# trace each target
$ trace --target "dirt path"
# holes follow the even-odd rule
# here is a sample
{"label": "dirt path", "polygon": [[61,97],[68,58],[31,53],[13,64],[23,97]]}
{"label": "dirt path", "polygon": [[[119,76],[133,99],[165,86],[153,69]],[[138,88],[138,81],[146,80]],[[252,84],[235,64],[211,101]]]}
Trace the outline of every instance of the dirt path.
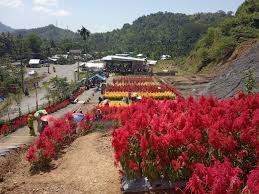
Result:
{"label": "dirt path", "polygon": [[36,175],[30,175],[28,162],[24,160],[24,153],[21,160],[13,170],[4,178],[4,182],[0,183],[0,193],[10,194],[8,193],[21,194],[27,194],[31,193],[40,194],[45,193],[80,194],[86,193],[115,194],[120,193],[120,181],[118,172],[113,164],[113,155],[111,145],[111,132],[94,132],[74,141],[67,149],[61,158],[54,162],[55,164],[55,168],[49,172]]}

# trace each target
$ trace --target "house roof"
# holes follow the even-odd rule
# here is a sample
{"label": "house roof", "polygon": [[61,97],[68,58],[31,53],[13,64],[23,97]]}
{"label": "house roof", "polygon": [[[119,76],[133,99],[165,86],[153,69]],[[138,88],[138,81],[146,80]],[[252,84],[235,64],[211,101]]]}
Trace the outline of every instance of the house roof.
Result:
{"label": "house roof", "polygon": [[158,62],[154,60],[149,60],[148,59],[147,64],[152,65],[154,65]]}
{"label": "house roof", "polygon": [[30,59],[29,64],[31,65],[36,64],[40,64],[40,59]]}
{"label": "house roof", "polygon": [[107,56],[102,58],[102,61],[135,61],[144,62],[145,60],[145,58],[141,58],[127,57],[122,56],[110,55],[112,56]]}
{"label": "house roof", "polygon": [[81,50],[77,49],[79,50],[70,50],[69,53],[72,54],[79,54],[80,55],[81,54]]}
{"label": "house roof", "polygon": [[49,57],[48,59],[55,62],[59,59],[56,58],[51,58]]}

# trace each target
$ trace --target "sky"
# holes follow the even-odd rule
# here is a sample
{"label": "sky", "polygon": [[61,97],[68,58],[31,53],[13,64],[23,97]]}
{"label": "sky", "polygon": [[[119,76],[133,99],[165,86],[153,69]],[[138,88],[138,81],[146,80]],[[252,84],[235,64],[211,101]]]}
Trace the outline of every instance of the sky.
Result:
{"label": "sky", "polygon": [[201,12],[215,12],[219,10],[235,12],[239,6],[245,1],[243,0],[0,0],[0,22],[17,29],[25,28],[25,29],[45,26],[51,24],[57,25],[58,27],[65,28],[75,31],[83,26],[92,32],[103,32],[110,31],[117,28],[121,28],[126,23],[131,23],[136,19],[141,16],[160,11],[165,11],[169,12],[191,14]]}

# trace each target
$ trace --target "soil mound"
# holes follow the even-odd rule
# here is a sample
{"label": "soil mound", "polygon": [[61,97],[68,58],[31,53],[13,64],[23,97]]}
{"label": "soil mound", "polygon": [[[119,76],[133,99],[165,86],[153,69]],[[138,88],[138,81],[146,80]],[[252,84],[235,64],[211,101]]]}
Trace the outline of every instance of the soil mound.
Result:
{"label": "soil mound", "polygon": [[[254,41],[247,42],[240,46],[234,53],[230,58],[229,62],[224,65],[218,76],[216,76],[214,80],[208,84],[208,85],[202,92],[203,95],[211,95],[216,96],[221,99],[231,97],[235,95],[241,91],[245,91],[245,75],[248,70],[251,69],[253,70],[258,86],[259,80],[259,41],[252,40]],[[257,86],[257,92],[259,92],[259,88]]]}

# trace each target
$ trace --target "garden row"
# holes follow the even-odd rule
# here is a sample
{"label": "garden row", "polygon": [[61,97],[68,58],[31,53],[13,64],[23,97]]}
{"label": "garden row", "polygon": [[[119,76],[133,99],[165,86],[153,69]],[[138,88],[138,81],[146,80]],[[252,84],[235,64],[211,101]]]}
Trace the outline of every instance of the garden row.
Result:
{"label": "garden row", "polygon": [[[2,135],[6,135],[10,133],[15,131],[15,130],[24,126],[27,124],[28,114],[26,114],[12,120],[1,124],[0,127],[0,136]],[[51,105],[50,105],[46,107],[42,107],[40,108],[45,109],[48,113],[52,113],[57,111],[69,105],[70,103],[68,99],[66,99]],[[83,87],[73,93],[73,98],[75,98],[82,94],[84,91]],[[30,114],[34,114],[33,112]]]}
{"label": "garden row", "polygon": [[151,77],[146,77],[128,76],[130,77],[125,77],[117,78],[113,79],[113,84],[107,86],[105,89],[104,97],[107,99],[112,100],[119,100],[123,98],[124,97],[130,97],[135,94],[139,96],[144,97],[158,99],[171,99],[175,97],[177,92],[172,86],[168,87],[167,85],[159,83],[155,78]]}
{"label": "garden row", "polygon": [[185,182],[185,188],[182,188],[182,192],[195,193],[258,193],[259,187],[259,94],[252,96],[241,94],[233,99],[221,100],[210,97],[205,97],[195,100],[191,97],[187,99],[181,98],[174,100],[157,101],[153,99],[145,99],[128,107],[99,107],[105,115],[103,119],[114,120],[120,123],[121,127],[114,129],[112,143],[115,154],[115,161],[122,174],[131,180],[137,180],[146,177],[151,183],[162,179],[172,183],[181,182]]}
{"label": "garden row", "polygon": [[64,118],[56,119],[52,120],[52,124],[47,127],[44,130],[40,135],[34,144],[31,145],[28,151],[26,156],[27,160],[31,163],[31,170],[42,170],[49,167],[52,160],[56,159],[63,147],[69,144],[77,137],[81,135],[84,135],[92,129],[93,125],[93,118],[90,114],[85,114],[83,121],[78,124],[74,122],[72,113],[67,113]]}

